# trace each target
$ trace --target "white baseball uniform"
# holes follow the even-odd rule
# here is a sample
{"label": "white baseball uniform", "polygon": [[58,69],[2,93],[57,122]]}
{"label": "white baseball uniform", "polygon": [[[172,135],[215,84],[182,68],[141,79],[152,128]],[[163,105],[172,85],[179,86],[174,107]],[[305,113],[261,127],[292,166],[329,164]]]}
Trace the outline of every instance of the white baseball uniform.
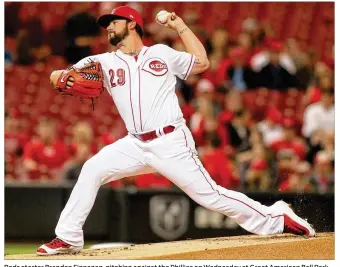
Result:
{"label": "white baseball uniform", "polygon": [[[105,76],[105,85],[127,127],[128,135],[112,144],[105,147],[85,163],[67,204],[62,213],[56,228],[56,234],[58,238],[74,246],[84,246],[82,227],[93,205],[100,186],[113,180],[145,173],[158,172],[166,177],[179,187],[195,201],[199,204],[209,209],[220,212],[234,219],[241,227],[255,234],[271,234],[282,233],[284,225],[284,217],[271,207],[264,206],[241,193],[225,189],[214,182],[206,171],[198,158],[193,138],[190,131],[185,124],[175,91],[176,76],[182,79],[186,79],[190,73],[196,57],[185,52],[179,52],[167,46],[158,44],[150,47],[143,47],[137,58],[125,54],[120,51],[92,56],[82,60],[75,66],[81,66],[90,61],[99,61],[102,65]],[[158,137],[149,141],[142,141],[138,135],[154,131]],[[163,128],[170,125],[175,128],[172,132],[165,134]]]}

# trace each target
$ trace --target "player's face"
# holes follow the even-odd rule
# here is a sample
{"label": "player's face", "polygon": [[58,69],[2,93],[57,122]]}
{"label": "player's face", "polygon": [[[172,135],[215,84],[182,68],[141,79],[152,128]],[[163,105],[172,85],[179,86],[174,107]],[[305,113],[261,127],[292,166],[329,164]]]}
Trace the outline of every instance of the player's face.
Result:
{"label": "player's face", "polygon": [[127,21],[123,20],[113,20],[107,28],[108,32],[108,39],[111,44],[111,45],[116,46],[129,35]]}

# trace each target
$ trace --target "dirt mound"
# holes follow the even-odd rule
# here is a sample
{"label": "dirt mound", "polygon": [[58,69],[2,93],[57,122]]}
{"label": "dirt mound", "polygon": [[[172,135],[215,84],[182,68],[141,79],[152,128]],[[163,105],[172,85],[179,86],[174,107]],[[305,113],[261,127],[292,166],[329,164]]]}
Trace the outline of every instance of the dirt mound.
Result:
{"label": "dirt mound", "polygon": [[242,259],[246,260],[255,259],[297,259],[301,260],[306,259],[334,259],[335,252],[334,247],[335,244],[334,233],[323,233],[314,238],[306,238],[292,235],[250,236],[227,237],[181,241],[160,243],[136,245],[107,249],[87,249],[75,255],[64,255],[44,257],[38,256],[33,254],[5,256],[5,259],[29,260],[52,259],[66,260],[71,259],[105,259],[109,260],[114,259],[160,259],[164,260],[177,259],[188,259],[203,260],[212,259],[216,260],[231,259]]}

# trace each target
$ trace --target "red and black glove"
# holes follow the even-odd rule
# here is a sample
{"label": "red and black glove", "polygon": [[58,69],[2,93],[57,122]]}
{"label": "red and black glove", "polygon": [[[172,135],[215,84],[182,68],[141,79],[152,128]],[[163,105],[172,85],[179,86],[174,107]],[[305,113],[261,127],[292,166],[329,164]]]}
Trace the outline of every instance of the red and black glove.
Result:
{"label": "red and black glove", "polygon": [[[88,98],[92,100],[100,96],[104,89],[104,80],[102,68],[100,62],[92,62],[80,68],[72,67],[66,70],[60,75],[56,84],[56,89],[64,95],[69,95],[77,97],[82,100]],[[73,86],[67,89],[67,82],[71,76],[73,79]]]}

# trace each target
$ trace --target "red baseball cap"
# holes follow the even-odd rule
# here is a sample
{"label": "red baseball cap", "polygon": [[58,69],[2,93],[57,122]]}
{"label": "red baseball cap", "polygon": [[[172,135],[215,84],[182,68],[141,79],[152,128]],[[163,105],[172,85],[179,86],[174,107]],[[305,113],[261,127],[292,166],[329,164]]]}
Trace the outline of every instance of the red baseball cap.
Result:
{"label": "red baseball cap", "polygon": [[105,14],[98,18],[97,22],[101,27],[106,28],[107,28],[112,20],[117,19],[128,19],[136,22],[136,24],[143,28],[143,20],[141,15],[138,11],[134,9],[129,6],[121,6],[112,10],[111,14]]}
{"label": "red baseball cap", "polygon": [[273,107],[269,107],[266,112],[266,119],[270,120],[275,123],[280,123],[282,119],[282,115],[280,111],[277,108]]}
{"label": "red baseball cap", "polygon": [[273,41],[269,42],[268,48],[271,50],[279,52],[281,52],[285,49],[284,48],[281,42],[277,41]]}

